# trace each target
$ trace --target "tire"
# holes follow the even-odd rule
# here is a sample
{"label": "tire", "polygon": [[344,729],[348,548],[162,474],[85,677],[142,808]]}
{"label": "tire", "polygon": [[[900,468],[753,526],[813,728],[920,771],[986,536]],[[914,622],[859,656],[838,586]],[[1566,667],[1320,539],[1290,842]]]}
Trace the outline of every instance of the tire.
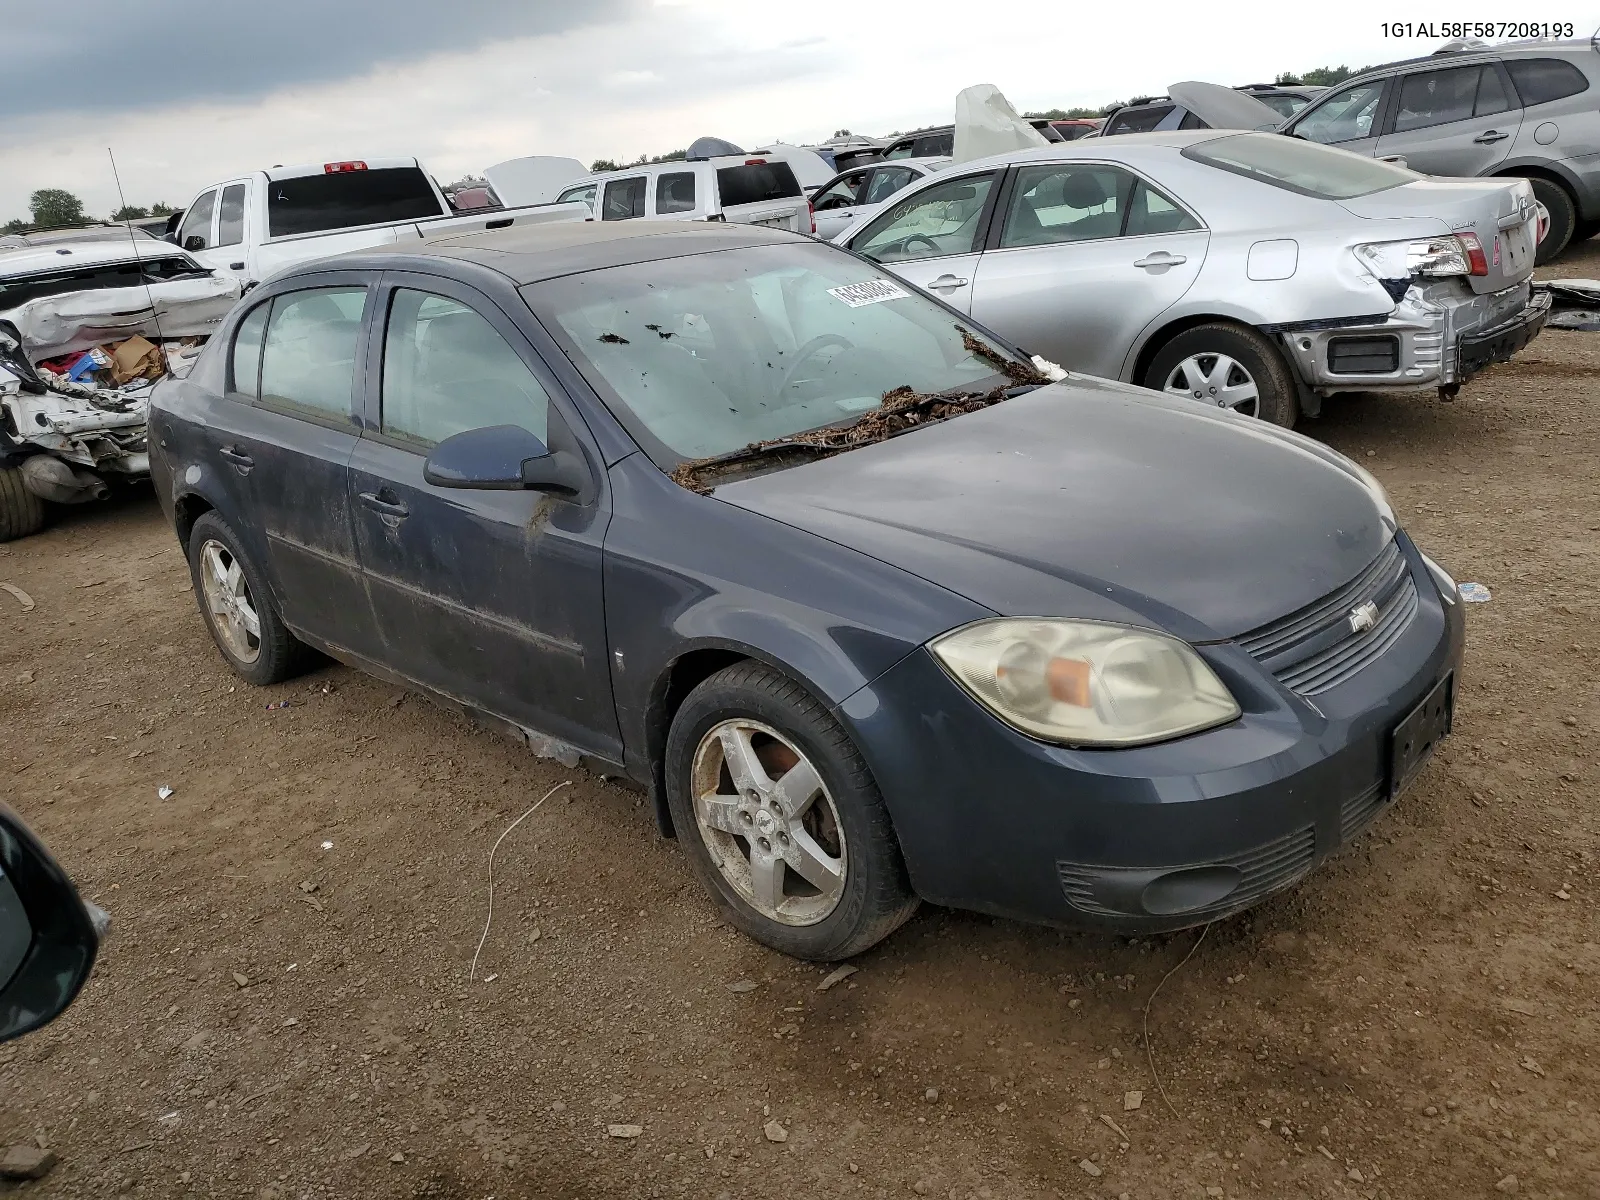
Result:
{"label": "tire", "polygon": [[1559,256],[1573,240],[1577,225],[1576,203],[1563,185],[1538,177],[1527,177],[1535,197],[1549,212],[1550,225],[1545,240],[1536,248],[1535,265],[1544,265]]}
{"label": "tire", "polygon": [[[1214,322],[1192,328],[1176,335],[1156,352],[1140,383],[1147,388],[1259,417],[1283,428],[1293,428],[1299,413],[1297,388],[1290,367],[1276,347],[1263,335],[1245,326]],[[1254,390],[1254,399],[1244,399],[1249,389]]]}
{"label": "tire", "polygon": [[[211,511],[198,518],[189,534],[188,551],[192,581],[199,609],[215,643],[234,672],[251,684],[265,686],[290,678],[305,669],[310,659],[310,650],[287,630],[278,615],[263,575],[228,524]],[[229,589],[242,585],[242,597],[257,630],[252,637],[246,621],[230,621],[230,606],[224,602],[221,613],[213,599],[223,579],[213,573],[213,589],[208,592],[207,573],[213,563],[225,569]],[[237,603],[240,594],[235,590],[231,613],[241,613]]]}
{"label": "tire", "polygon": [[[864,759],[829,711],[798,683],[763,664],[744,661],[707,678],[688,695],[674,717],[665,749],[667,796],[676,830],[694,869],[728,922],[772,949],[807,961],[836,961],[858,954],[885,938],[909,918],[918,906],[886,807]],[[733,786],[725,739],[730,733],[762,772],[741,795]],[[838,884],[818,888],[786,864],[793,858],[808,863],[814,878],[823,857],[837,863]],[[759,878],[777,878],[778,905],[761,908]],[[782,862],[771,877],[757,870],[757,861]],[[798,820],[784,811],[785,804],[798,808]]]}
{"label": "tire", "polygon": [[25,487],[21,470],[15,467],[0,467],[0,543],[28,536],[42,528],[45,520],[44,502]]}
{"label": "tire", "polygon": [[1600,220],[1579,220],[1576,224],[1570,244],[1589,240],[1600,232]]}

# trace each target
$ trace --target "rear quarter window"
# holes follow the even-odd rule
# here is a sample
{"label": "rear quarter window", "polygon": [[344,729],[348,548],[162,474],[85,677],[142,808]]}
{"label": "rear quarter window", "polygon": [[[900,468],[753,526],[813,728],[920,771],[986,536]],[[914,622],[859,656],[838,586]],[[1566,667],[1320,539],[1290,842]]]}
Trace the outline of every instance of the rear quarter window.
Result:
{"label": "rear quarter window", "polygon": [[718,192],[723,208],[746,204],[800,197],[803,193],[789,163],[778,161],[718,168],[717,173]]}
{"label": "rear quarter window", "polygon": [[425,174],[418,166],[341,172],[267,180],[269,236],[275,237],[322,232],[375,224],[421,219],[445,215]]}
{"label": "rear quarter window", "polygon": [[1574,64],[1561,59],[1547,58],[1508,59],[1503,63],[1510,74],[1523,105],[1533,106],[1580,93],[1588,89],[1589,83],[1584,73]]}
{"label": "rear quarter window", "polygon": [[1161,120],[1173,111],[1174,106],[1169,104],[1122,110],[1113,115],[1104,130],[1104,135],[1111,135],[1142,132],[1154,130]]}
{"label": "rear quarter window", "polygon": [[1340,200],[1366,195],[1415,181],[1423,177],[1408,169],[1316,143],[1269,133],[1240,133],[1198,143],[1181,150],[1183,157],[1278,188],[1321,199]]}

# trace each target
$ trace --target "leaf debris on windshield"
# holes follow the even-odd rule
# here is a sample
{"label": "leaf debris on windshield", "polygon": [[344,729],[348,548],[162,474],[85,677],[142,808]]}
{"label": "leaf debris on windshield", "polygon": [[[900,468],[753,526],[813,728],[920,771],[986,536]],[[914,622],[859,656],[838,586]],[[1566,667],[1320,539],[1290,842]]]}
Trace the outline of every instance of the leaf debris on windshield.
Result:
{"label": "leaf debris on windshield", "polygon": [[629,340],[615,333],[606,333],[599,336],[598,340],[603,343],[624,345],[629,344]]}
{"label": "leaf debris on windshield", "polygon": [[1010,389],[1023,385],[1038,386],[1051,381],[1030,364],[1008,358],[957,326],[968,351],[996,366],[1013,383],[981,393],[951,394],[921,394],[904,385],[884,393],[880,405],[846,425],[824,427],[756,443],[731,453],[685,462],[674,468],[669,477],[680,486],[700,494],[708,494],[735,465],[755,456],[789,451],[812,458],[825,457],[866,444],[879,441],[909,429],[988,407],[1007,399]]}

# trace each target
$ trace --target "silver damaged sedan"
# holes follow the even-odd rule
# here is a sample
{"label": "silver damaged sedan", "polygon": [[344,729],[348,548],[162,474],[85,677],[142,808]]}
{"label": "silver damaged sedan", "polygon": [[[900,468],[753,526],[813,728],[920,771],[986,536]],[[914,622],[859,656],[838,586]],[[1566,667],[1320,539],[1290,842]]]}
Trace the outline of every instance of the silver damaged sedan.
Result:
{"label": "silver damaged sedan", "polygon": [[1076,371],[1132,382],[1290,427],[1300,413],[1317,414],[1322,397],[1345,391],[1438,388],[1449,397],[1480,367],[1509,358],[1541,331],[1550,301],[1529,287],[1544,218],[1526,180],[1431,179],[1397,165],[1273,133],[1200,130],[1087,139],[957,164],[900,194],[889,207],[841,234],[836,240],[1036,353]]}

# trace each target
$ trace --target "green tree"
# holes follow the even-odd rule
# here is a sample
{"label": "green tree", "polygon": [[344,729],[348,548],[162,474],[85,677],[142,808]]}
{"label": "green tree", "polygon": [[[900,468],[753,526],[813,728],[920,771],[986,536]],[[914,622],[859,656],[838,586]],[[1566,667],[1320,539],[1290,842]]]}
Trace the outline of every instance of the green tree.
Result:
{"label": "green tree", "polygon": [[177,211],[174,207],[169,205],[164,202],[157,202],[150,207],[150,214],[152,217],[163,216],[169,216]]}
{"label": "green tree", "polygon": [[15,218],[0,225],[0,235],[21,232],[25,231],[31,228],[31,223],[25,219]]}
{"label": "green tree", "polygon": [[146,218],[152,215],[146,208],[132,205],[125,205],[115,210],[111,215],[111,220],[118,222]]}
{"label": "green tree", "polygon": [[39,189],[31,194],[29,201],[33,225],[46,228],[67,225],[79,224],[85,221],[82,201],[70,192],[60,189]]}
{"label": "green tree", "polygon": [[615,161],[607,159],[597,159],[591,165],[590,170],[595,173],[615,171],[621,169],[621,165]]}

